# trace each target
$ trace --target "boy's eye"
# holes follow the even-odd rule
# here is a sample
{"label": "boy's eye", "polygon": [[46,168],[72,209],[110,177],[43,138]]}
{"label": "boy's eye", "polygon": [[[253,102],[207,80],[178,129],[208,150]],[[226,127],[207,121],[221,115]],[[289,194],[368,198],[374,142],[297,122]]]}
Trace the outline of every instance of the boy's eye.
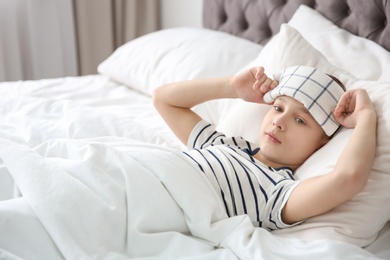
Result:
{"label": "boy's eye", "polygon": [[282,112],[282,108],[279,106],[275,105],[274,108],[276,111],[281,112]]}
{"label": "boy's eye", "polygon": [[296,118],[296,122],[302,125],[306,125],[306,123],[300,118]]}

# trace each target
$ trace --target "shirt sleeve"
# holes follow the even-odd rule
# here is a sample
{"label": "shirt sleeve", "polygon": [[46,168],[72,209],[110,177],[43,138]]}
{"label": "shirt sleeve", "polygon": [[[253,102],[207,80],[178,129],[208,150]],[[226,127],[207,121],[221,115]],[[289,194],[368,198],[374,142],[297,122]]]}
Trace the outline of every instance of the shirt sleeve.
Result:
{"label": "shirt sleeve", "polygon": [[248,141],[241,137],[227,137],[224,133],[217,131],[214,125],[202,119],[194,128],[191,133],[188,140],[187,147],[189,149],[201,149],[219,144],[233,146],[239,149],[247,149],[251,150],[254,145]]}
{"label": "shirt sleeve", "polygon": [[263,223],[263,226],[270,230],[273,230],[287,228],[300,224],[305,221],[298,222],[291,224],[287,224],[283,222],[282,217],[282,210],[286,204],[293,190],[298,186],[300,182],[294,180],[288,179],[284,179],[274,186],[274,190],[271,197],[270,197],[265,210],[266,216]]}

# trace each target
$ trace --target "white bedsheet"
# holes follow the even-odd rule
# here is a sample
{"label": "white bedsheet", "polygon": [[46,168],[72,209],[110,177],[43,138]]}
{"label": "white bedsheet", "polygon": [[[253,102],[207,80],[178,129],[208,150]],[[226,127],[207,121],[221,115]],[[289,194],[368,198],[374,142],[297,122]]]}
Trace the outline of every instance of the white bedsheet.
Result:
{"label": "white bedsheet", "polygon": [[[25,81],[0,83],[0,133],[20,143],[28,144],[31,148],[45,141],[56,138],[80,139],[103,136],[113,136],[130,137],[150,143],[160,144],[178,148],[179,144],[177,140],[166,126],[153,108],[150,97],[146,96],[110,81],[105,77],[98,75],[92,76],[62,78],[34,81]],[[8,199],[18,195],[18,191],[14,189],[12,180],[6,170],[0,166],[0,200]]]}
{"label": "white bedsheet", "polygon": [[25,258],[30,259],[103,259],[149,258],[168,259],[178,258],[207,259],[364,259],[379,257],[385,259],[390,255],[390,232],[387,226],[377,243],[370,247],[371,252],[349,244],[327,240],[319,240],[304,244],[299,238],[283,238],[261,229],[253,227],[248,218],[244,217],[227,218],[222,205],[201,175],[194,174],[192,167],[181,159],[178,142],[162,122],[152,107],[150,98],[112,82],[101,76],[86,77],[0,84],[0,156],[4,162],[0,169],[0,181],[15,182],[22,196],[13,198],[15,193],[1,191],[3,200],[0,204],[0,258],[11,259]]}

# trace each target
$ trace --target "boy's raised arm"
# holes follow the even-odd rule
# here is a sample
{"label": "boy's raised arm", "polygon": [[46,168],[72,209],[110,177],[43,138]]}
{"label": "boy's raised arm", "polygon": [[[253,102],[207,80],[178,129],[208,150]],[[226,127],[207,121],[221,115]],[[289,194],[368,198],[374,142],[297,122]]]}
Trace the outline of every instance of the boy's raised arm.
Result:
{"label": "boy's raised arm", "polygon": [[262,67],[254,67],[238,75],[231,77],[208,79],[201,79],[178,82],[164,85],[156,89],[153,95],[153,101],[154,105],[160,114],[177,137],[186,145],[191,132],[194,127],[201,119],[198,115],[191,110],[192,107],[207,101],[215,99],[228,98],[241,98],[249,102],[263,102],[262,98],[265,92],[276,86],[276,82],[268,78]]}
{"label": "boy's raised arm", "polygon": [[218,79],[205,79],[185,81],[164,85],[156,89],[153,96],[153,102],[155,107],[176,136],[186,145],[190,134],[192,130],[201,119],[198,115],[191,110],[191,108],[206,101],[219,98],[235,98],[229,86],[230,78],[220,78]]}
{"label": "boy's raised arm", "polygon": [[377,119],[374,107],[366,91],[361,89],[346,92],[341,99],[334,111],[334,115],[337,121],[344,126],[350,128],[354,128],[353,132],[346,146],[337,162],[334,170],[330,173],[325,175],[309,178],[304,180],[295,188],[287,202],[282,212],[282,218],[285,223],[294,223],[328,211],[348,200],[361,191],[367,183],[375,156],[376,142],[376,127]]}

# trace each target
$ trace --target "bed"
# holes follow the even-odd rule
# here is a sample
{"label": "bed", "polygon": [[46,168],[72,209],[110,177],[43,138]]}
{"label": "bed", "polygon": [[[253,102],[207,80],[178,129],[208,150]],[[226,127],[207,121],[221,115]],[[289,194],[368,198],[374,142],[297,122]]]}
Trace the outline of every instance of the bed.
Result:
{"label": "bed", "polygon": [[[123,45],[99,65],[97,75],[0,83],[0,259],[266,259],[390,259],[390,102],[390,30],[387,24],[390,8],[388,1],[292,0],[288,1],[250,0],[235,1],[207,0],[204,4],[204,28],[171,28],[148,34]],[[272,75],[285,67],[302,64],[316,67],[339,78],[349,89],[365,88],[371,96],[378,114],[378,141],[375,161],[369,181],[364,191],[334,210],[289,229],[270,231],[254,227],[245,215],[227,218],[221,203],[200,177],[188,173],[185,166],[175,160],[185,148],[170,131],[153,107],[151,96],[155,88],[163,84],[181,80],[232,75],[255,65],[264,66],[267,74]],[[216,100],[199,105],[194,110],[229,135],[239,134],[256,143],[256,129],[268,107],[263,105],[245,103],[238,100]],[[295,172],[298,179],[330,172],[351,131],[343,128],[327,145],[319,150]],[[249,123],[254,127],[244,128]]]}

